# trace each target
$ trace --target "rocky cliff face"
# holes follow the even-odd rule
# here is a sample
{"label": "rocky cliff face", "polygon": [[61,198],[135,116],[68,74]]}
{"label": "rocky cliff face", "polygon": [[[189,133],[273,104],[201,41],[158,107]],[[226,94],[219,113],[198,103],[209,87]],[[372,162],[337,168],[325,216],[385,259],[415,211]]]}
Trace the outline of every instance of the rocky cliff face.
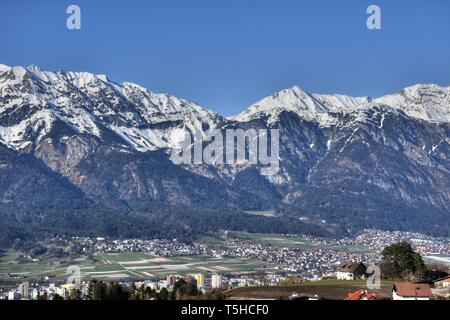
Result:
{"label": "rocky cliff face", "polygon": [[282,91],[255,104],[232,120],[256,127],[264,126],[280,128],[282,141],[280,155],[282,168],[278,174],[268,178],[283,198],[283,202],[287,207],[285,212],[296,216],[301,215],[311,219],[320,217],[330,222],[341,223],[352,230],[363,226],[396,229],[442,230],[447,227],[450,215],[449,136],[449,89],[431,85],[418,85],[404,89],[401,93],[376,99],[365,97],[356,98],[339,95],[311,95],[296,87]]}
{"label": "rocky cliff face", "polygon": [[[0,66],[0,155],[6,159],[0,168],[9,172],[0,177],[2,188],[1,201],[34,211],[37,201],[57,208],[68,201],[74,204],[73,210],[79,207],[92,206],[115,209],[123,213],[155,211],[162,206],[187,207],[193,212],[200,208],[228,208],[234,211],[276,209],[283,219],[308,219],[313,223],[324,219],[329,223],[342,225],[351,231],[364,227],[422,231],[443,234],[450,232],[450,89],[432,85],[418,85],[404,89],[401,93],[378,98],[310,94],[297,87],[281,91],[254,104],[239,115],[227,119],[194,103],[166,94],[157,94],[132,83],[118,84],[101,75],[63,71],[45,72],[34,66],[25,68]],[[219,165],[174,165],[170,158],[171,149],[177,147],[185,134],[199,137],[212,128],[223,130],[231,128],[254,129],[278,128],[280,132],[280,170],[273,176],[261,176],[259,167],[245,163],[233,166]],[[45,197],[34,177],[43,183],[53,196]],[[27,157],[29,162],[18,165],[13,159]],[[23,186],[23,181],[28,181],[28,187]]]}

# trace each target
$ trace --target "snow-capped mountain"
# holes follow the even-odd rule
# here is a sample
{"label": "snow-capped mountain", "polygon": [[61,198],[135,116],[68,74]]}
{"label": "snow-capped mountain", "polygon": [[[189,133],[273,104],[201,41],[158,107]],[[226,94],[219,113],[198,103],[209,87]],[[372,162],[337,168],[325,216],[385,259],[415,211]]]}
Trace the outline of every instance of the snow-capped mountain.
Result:
{"label": "snow-capped mountain", "polygon": [[450,122],[450,87],[442,87],[432,84],[418,84],[404,89],[399,93],[376,98],[366,97],[353,97],[345,95],[335,94],[330,95],[316,94],[309,94],[297,86],[276,93],[252,105],[240,114],[234,117],[229,118],[233,120],[243,122],[262,117],[268,117],[269,123],[273,123],[281,112],[286,111],[293,112],[305,119],[318,121],[323,126],[328,126],[335,123],[335,118],[333,114],[341,114],[356,113],[376,105],[384,105],[395,110],[404,112],[408,116],[419,119],[436,122]]}
{"label": "snow-capped mountain", "polygon": [[279,114],[286,111],[293,112],[299,115],[300,117],[308,119],[315,119],[326,113],[329,109],[314,97],[297,86],[292,87],[294,88],[287,89],[274,94],[271,96],[265,98],[251,106],[240,114],[230,119],[240,122],[246,122],[253,119],[265,116],[269,116],[269,123],[274,122]]}
{"label": "snow-capped mountain", "polygon": [[403,111],[408,115],[415,118],[436,122],[450,122],[450,87],[443,87],[433,84],[419,84],[403,89],[400,93],[386,96],[375,99],[374,102],[388,105]]}
{"label": "snow-capped mountain", "polygon": [[336,95],[310,94],[296,86],[276,93],[254,104],[237,116],[228,118],[245,127],[276,127],[281,130],[280,163],[281,170],[275,175],[267,177],[287,206],[286,212],[295,216],[300,214],[311,217],[319,216],[335,222],[358,228],[362,225],[396,229],[401,228],[409,229],[416,228],[419,221],[424,228],[436,229],[438,224],[445,224],[447,229],[450,213],[450,118],[449,89],[435,85],[421,84],[403,89],[400,93],[377,98]]}
{"label": "snow-capped mountain", "polygon": [[[77,132],[92,135],[102,140],[105,128],[110,130],[122,138],[130,146],[139,151],[155,150],[175,147],[186,132],[201,134],[209,128],[218,128],[226,121],[221,116],[192,102],[167,94],[154,93],[136,84],[127,82],[120,84],[111,81],[104,75],[95,75],[87,72],[43,71],[36,66],[22,67],[10,67],[0,64],[0,141],[17,150],[22,150],[32,145],[38,145],[50,131],[54,122],[61,120]],[[240,114],[228,119],[237,122],[245,122],[259,118],[267,118],[269,124],[274,123],[281,112],[293,112],[303,119],[316,121],[322,126],[338,125],[340,114],[358,114],[377,105],[382,105],[395,111],[400,111],[411,117],[434,122],[450,122],[450,89],[430,84],[409,87],[396,94],[373,99],[369,97],[352,97],[344,95],[325,95],[308,93],[297,86],[278,92],[252,105]]]}
{"label": "snow-capped mountain", "polygon": [[119,84],[109,81],[106,76],[82,72],[50,72],[42,71],[34,65],[26,68],[0,65],[0,141],[18,150],[22,150],[32,145],[37,146],[50,131],[57,120],[64,122],[77,132],[92,135],[103,140],[106,128],[121,137],[127,144],[140,151],[147,151],[174,147],[184,132],[201,132],[206,127],[215,127],[221,120],[220,116],[193,103],[168,94],[158,94],[132,83]]}
{"label": "snow-capped mountain", "polygon": [[[135,84],[113,82],[104,75],[68,71],[46,72],[34,66],[25,68],[0,65],[0,195],[0,204],[13,206],[28,216],[39,206],[39,217],[43,210],[59,210],[61,198],[74,211],[90,206],[127,213],[148,214],[178,208],[183,212],[198,213],[205,209],[231,211],[234,217],[246,217],[242,211],[275,209],[289,225],[302,216],[314,221],[324,219],[330,222],[327,230],[339,225],[351,230],[369,227],[424,231],[439,234],[450,234],[450,106],[449,89],[433,85],[418,85],[406,88],[399,93],[378,98],[311,94],[296,86],[260,100],[238,115],[227,119],[192,102],[167,94],[158,94]],[[273,176],[261,176],[258,166],[246,163],[231,167],[206,165],[176,166],[170,159],[170,149],[177,146],[186,133],[196,136],[212,128],[222,130],[230,128],[255,129],[280,128],[280,170]],[[278,227],[277,232],[293,231],[277,224],[280,220],[270,220],[267,225]],[[222,218],[230,226],[249,227],[229,218]],[[22,164],[30,178],[22,177],[17,170]],[[59,179],[66,179],[60,188],[52,188]],[[56,201],[50,202],[47,191],[51,189]],[[56,189],[61,189],[66,197],[58,197]],[[23,198],[16,190],[33,196]],[[252,220],[252,228],[262,222]],[[38,195],[41,189],[47,196]],[[45,200],[36,202],[34,197]]]}

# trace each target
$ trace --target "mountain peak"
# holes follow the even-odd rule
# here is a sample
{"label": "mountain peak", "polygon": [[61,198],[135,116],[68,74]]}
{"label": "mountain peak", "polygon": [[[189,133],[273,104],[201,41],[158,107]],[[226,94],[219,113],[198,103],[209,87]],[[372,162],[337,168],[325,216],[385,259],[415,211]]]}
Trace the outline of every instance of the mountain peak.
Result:
{"label": "mountain peak", "polygon": [[219,115],[192,102],[166,94],[158,94],[136,84],[128,82],[121,84],[112,82],[104,75],[98,75],[87,72],[61,71],[54,72],[44,71],[35,66],[9,68],[2,65],[0,70],[8,71],[8,76],[0,79],[0,142],[18,150],[30,145],[37,146],[55,131],[62,129],[54,127],[67,125],[66,131],[76,132],[90,135],[102,139],[106,136],[111,136],[111,132],[116,133],[116,141],[123,140],[124,144],[139,151],[146,151],[170,147],[173,132],[180,126],[194,133],[204,127],[213,127],[222,120]]}
{"label": "mountain peak", "polygon": [[450,87],[444,87],[434,84],[417,84],[403,89],[398,93],[381,97],[373,100],[378,103],[383,103],[398,109],[415,118],[435,122],[450,122]]}
{"label": "mountain peak", "polygon": [[233,120],[245,122],[249,121],[260,116],[269,116],[269,122],[274,122],[279,114],[283,111],[293,112],[298,114],[302,117],[309,118],[313,118],[320,113],[326,113],[328,109],[310,94],[296,85],[288,89],[285,89],[275,93],[270,96],[258,101],[240,114],[233,118]]}
{"label": "mountain peak", "polygon": [[382,104],[395,109],[400,110],[412,117],[428,121],[437,122],[450,122],[450,87],[444,87],[430,83],[428,84],[418,84],[404,88],[400,93],[393,94],[374,99],[367,96],[359,97],[355,97],[339,94],[311,94],[296,85],[290,88],[279,91],[255,103],[238,115],[228,118],[232,120],[246,122],[262,117],[267,117],[270,124],[275,121],[280,113],[284,111],[293,112],[303,118],[311,120],[316,120],[324,124],[330,124],[330,117],[326,116],[331,112],[336,113],[349,113],[370,107],[374,104]]}
{"label": "mountain peak", "polygon": [[32,64],[28,66],[27,65],[26,69],[33,72],[41,72],[42,70],[37,66],[33,64]]}
{"label": "mountain peak", "polygon": [[123,82],[122,85],[123,87],[127,87],[131,88],[136,89],[143,92],[147,92],[150,91],[146,88],[142,86],[135,83],[129,82]]}
{"label": "mountain peak", "polygon": [[412,91],[416,90],[420,90],[433,88],[448,89],[446,88],[434,83],[418,83],[404,88],[403,90]]}
{"label": "mountain peak", "polygon": [[295,85],[289,88],[285,89],[284,89],[280,91],[273,94],[272,96],[275,97],[280,97],[278,96],[285,97],[305,98],[311,96],[308,92],[304,90],[300,87],[297,85]]}
{"label": "mountain peak", "polygon": [[297,85],[296,85],[292,86],[292,87],[285,90],[281,90],[284,91],[289,91],[299,95],[304,94],[309,94],[306,91],[299,86]]}
{"label": "mountain peak", "polygon": [[11,69],[12,68],[8,66],[3,64],[0,64],[0,73],[7,72],[9,72]]}

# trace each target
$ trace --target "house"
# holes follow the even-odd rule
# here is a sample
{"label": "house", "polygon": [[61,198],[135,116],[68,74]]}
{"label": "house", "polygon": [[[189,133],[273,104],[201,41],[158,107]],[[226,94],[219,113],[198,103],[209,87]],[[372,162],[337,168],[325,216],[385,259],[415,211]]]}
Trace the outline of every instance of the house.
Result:
{"label": "house", "polygon": [[393,287],[392,294],[393,300],[430,300],[433,296],[430,286],[427,284],[403,283],[395,283]]}
{"label": "house", "polygon": [[434,287],[437,288],[450,288],[450,275],[443,278],[437,279],[439,280],[434,281]]}
{"label": "house", "polygon": [[370,292],[364,289],[360,289],[355,292],[351,293],[348,293],[346,300],[350,300],[354,301],[359,300],[375,300],[376,298],[376,294]]}
{"label": "house", "polygon": [[365,277],[367,268],[363,263],[359,262],[347,262],[340,265],[337,269],[337,279],[342,280],[353,280],[363,278]]}

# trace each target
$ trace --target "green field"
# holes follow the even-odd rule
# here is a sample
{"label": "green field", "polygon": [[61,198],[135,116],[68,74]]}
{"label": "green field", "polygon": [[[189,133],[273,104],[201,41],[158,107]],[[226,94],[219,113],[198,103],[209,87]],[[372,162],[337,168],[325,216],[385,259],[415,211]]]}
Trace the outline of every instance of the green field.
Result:
{"label": "green field", "polygon": [[245,211],[245,213],[252,215],[268,217],[276,217],[276,211],[274,210],[269,210],[265,211]]}
{"label": "green field", "polygon": [[168,274],[184,275],[192,273],[225,273],[229,272],[238,273],[254,272],[260,270],[273,270],[274,266],[259,261],[237,258],[218,258],[199,256],[156,257],[146,253],[136,252],[128,252],[122,253],[100,254],[91,258],[87,258],[74,260],[60,260],[18,263],[11,260],[15,255],[11,253],[3,255],[0,261],[0,274],[12,274],[25,279],[34,279],[46,276],[61,278],[65,278],[66,268],[70,265],[78,265],[81,269],[83,280],[100,279],[156,279],[164,279]]}
{"label": "green field", "polygon": [[6,263],[12,261],[13,261],[21,254],[19,253],[21,252],[10,249],[8,250],[2,250],[4,249],[0,250],[0,263]]}
{"label": "green field", "polygon": [[82,268],[91,267],[95,265],[95,260],[91,260],[87,259],[79,261],[74,261],[68,258],[57,259],[57,258],[42,260],[34,262],[19,262],[15,259],[20,255],[20,252],[12,250],[1,251],[0,258],[0,276],[7,274],[24,278],[37,279],[45,276],[54,277],[59,277],[64,275],[68,266],[74,264],[78,265]]}

